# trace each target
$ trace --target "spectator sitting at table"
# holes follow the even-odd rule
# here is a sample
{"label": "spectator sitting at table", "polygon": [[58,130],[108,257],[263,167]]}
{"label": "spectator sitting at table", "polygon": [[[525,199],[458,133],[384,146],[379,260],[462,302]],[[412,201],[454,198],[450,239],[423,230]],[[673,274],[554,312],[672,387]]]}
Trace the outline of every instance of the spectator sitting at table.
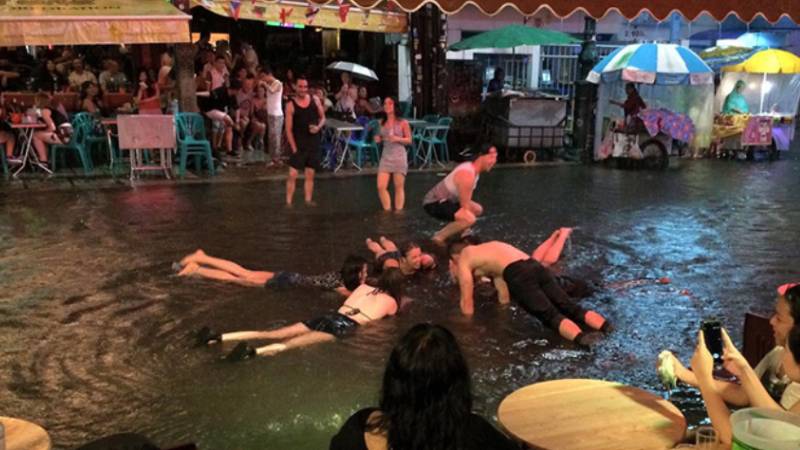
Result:
{"label": "spectator sitting at table", "polygon": [[296,82],[293,70],[291,68],[287,68],[282,88],[283,98],[284,102],[288,101],[289,99],[293,98],[296,90],[295,86]]}
{"label": "spectator sitting at table", "polygon": [[157,83],[153,80],[149,70],[141,69],[138,78],[139,81],[136,94],[136,99],[139,114],[162,114],[159,88]]}
{"label": "spectator sitting at table", "polygon": [[503,69],[499,67],[496,67],[494,72],[493,77],[489,82],[487,88],[487,94],[501,93],[504,88],[505,82],[505,73]]}
{"label": "spectator sitting at table", "polygon": [[203,75],[209,82],[209,90],[213,91],[228,85],[230,76],[223,56],[215,56],[212,63],[207,63],[203,69]]}
{"label": "spectator sitting at table", "polygon": [[742,80],[737,80],[733,89],[726,97],[722,109],[722,114],[749,114],[749,107],[747,102],[741,92],[743,91],[747,84]]}
{"label": "spectator sitting at table", "polygon": [[62,91],[67,83],[64,76],[57,70],[56,63],[52,60],[46,60],[41,68],[39,73],[35,80],[34,86],[38,91],[42,91],[50,93]]}
{"label": "spectator sitting at table", "polygon": [[338,100],[334,108],[334,110],[341,113],[345,113],[353,115],[355,114],[355,109],[357,101],[359,97],[358,93],[359,89],[357,85],[350,84],[346,95],[341,96]]}
{"label": "spectator sitting at table", "polygon": [[233,135],[234,121],[226,112],[232,101],[226,86],[223,86],[210,92],[208,97],[198,97],[198,105],[200,109],[212,122],[212,148],[217,152],[224,152],[229,155],[233,155]]}
{"label": "spectator sitting at table", "polygon": [[349,96],[350,89],[353,85],[350,74],[346,72],[341,72],[340,77],[342,83],[340,88],[338,92],[334,96],[338,104],[343,98]]}
{"label": "spectator sitting at table", "polygon": [[357,100],[354,106],[354,112],[358,118],[358,116],[366,116],[371,117],[381,112],[383,108],[373,105],[368,96],[368,92],[366,86],[359,86],[357,93]]}
{"label": "spectator sitting at table", "polygon": [[99,83],[100,87],[104,93],[111,93],[124,92],[126,85],[127,87],[128,81],[124,73],[119,71],[119,64],[116,60],[109,59],[106,63],[106,70],[101,73],[99,77]]}
{"label": "spectator sitting at table", "polygon": [[[782,364],[789,332],[793,326],[800,324],[800,285],[786,284],[778,288],[778,294],[773,315],[770,320],[775,340],[775,348],[766,355],[753,370],[775,402],[779,402],[783,409],[800,412],[800,382],[789,380],[786,376],[787,370]],[[737,406],[758,405],[753,403],[753,399],[741,385],[720,380],[713,380],[714,388],[721,396],[724,401]],[[671,353],[668,359],[661,364],[673,364],[674,373],[678,380],[695,387],[700,385],[697,372],[690,371]]]}
{"label": "spectator sitting at table", "polygon": [[519,448],[486,420],[472,412],[472,396],[469,369],[457,341],[451,332],[442,326],[424,323],[415,325],[402,337],[391,353],[385,369],[378,408],[362,409],[351,416],[330,442],[329,450],[370,449],[463,450],[511,450]]}
{"label": "spectator sitting at table", "polygon": [[266,134],[269,117],[267,99],[268,101],[268,88],[266,83],[259,82],[256,87],[255,95],[252,100],[252,115],[250,124],[251,130],[248,140],[246,142],[245,147],[249,149],[253,149],[253,141],[257,140],[257,146],[266,151],[264,139]]}
{"label": "spectator sitting at table", "polygon": [[328,97],[327,93],[323,87],[319,86],[315,88],[315,95],[321,100],[323,108],[326,113],[334,106],[333,102]]}
{"label": "spectator sitting at table", "polygon": [[79,103],[79,111],[83,112],[87,112],[95,116],[101,116],[103,107],[100,91],[97,84],[90,81],[85,81],[81,87]]}
{"label": "spectator sitting at table", "polygon": [[255,80],[253,75],[245,73],[246,77],[242,83],[240,88],[235,94],[235,103],[232,115],[235,124],[234,129],[238,136],[237,151],[241,151],[246,142],[249,151],[253,149],[250,145],[251,140],[248,140],[248,132],[253,109],[254,84]]}
{"label": "spectator sitting at table", "polygon": [[97,79],[93,73],[87,70],[85,70],[83,61],[77,57],[72,63],[73,71],[68,75],[68,80],[70,88],[73,92],[80,92],[81,88],[86,81],[90,81],[97,84]]}
{"label": "spectator sitting at table", "polygon": [[63,144],[68,142],[71,131],[71,127],[67,116],[57,107],[53,103],[49,95],[41,92],[35,95],[34,103],[38,113],[41,122],[45,124],[46,128],[34,132],[32,139],[32,144],[35,149],[40,163],[48,165],[48,157],[47,144]]}
{"label": "spectator sitting at table", "polygon": [[11,164],[20,164],[21,160],[15,157],[14,152],[16,139],[13,130],[9,124],[10,118],[3,102],[3,97],[1,92],[0,94],[0,146],[4,147],[7,161]]}
{"label": "spectator sitting at table", "polygon": [[[721,443],[727,447],[731,444],[733,435],[730,419],[731,412],[726,405],[724,396],[716,387],[716,381],[713,377],[714,361],[712,356],[706,346],[702,330],[698,337],[697,347],[691,361],[692,368],[697,380],[711,423],[717,434]],[[759,379],[758,375],[750,366],[745,358],[732,343],[726,331],[722,328],[723,352],[723,359],[727,370],[737,377],[752,406],[779,410],[783,410],[782,405],[776,403]],[[786,377],[793,383],[800,383],[800,326],[794,326],[789,330],[786,343],[786,348],[781,358],[781,363]],[[800,405],[796,405],[788,411],[800,415]]]}
{"label": "spectator sitting at table", "polygon": [[644,128],[641,120],[638,116],[640,111],[647,108],[647,106],[639,94],[634,84],[629,82],[625,84],[625,89],[627,96],[626,100],[622,102],[615,100],[609,100],[609,103],[622,107],[624,112],[625,126],[626,130],[631,131],[636,131]]}

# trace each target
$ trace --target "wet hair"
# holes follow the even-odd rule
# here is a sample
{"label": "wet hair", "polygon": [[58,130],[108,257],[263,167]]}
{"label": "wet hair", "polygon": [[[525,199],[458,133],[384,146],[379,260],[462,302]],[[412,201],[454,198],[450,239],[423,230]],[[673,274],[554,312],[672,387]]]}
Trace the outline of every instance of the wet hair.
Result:
{"label": "wet hair", "polygon": [[432,324],[417,324],[405,334],[391,352],[384,374],[379,406],[381,414],[377,419],[367,423],[367,430],[387,434],[388,449],[438,450],[455,450],[464,448],[467,443],[465,425],[471,413],[472,403],[471,385],[468,366],[453,334],[443,326]]}
{"label": "wet hair", "polygon": [[405,241],[400,247],[400,249],[403,255],[404,256],[405,256],[411,251],[416,248],[420,248],[421,249],[420,245],[413,241]]}
{"label": "wet hair", "polygon": [[792,354],[793,357],[796,364],[800,365],[800,325],[794,325],[790,331],[787,340],[787,345]]}
{"label": "wet hair", "polygon": [[404,293],[405,277],[399,269],[393,267],[383,270],[380,276],[377,280],[377,288],[381,291],[393,297],[399,307],[401,301]]}
{"label": "wet hair", "polygon": [[481,143],[474,152],[474,159],[476,159],[480,157],[481,156],[489,154],[491,149],[494,148],[496,149],[495,145],[491,143]]}
{"label": "wet hair", "polygon": [[[80,101],[84,100],[89,97],[89,93],[88,91],[91,86],[95,85],[97,84],[91,81],[86,81],[84,82],[83,82],[80,88]],[[100,96],[99,90],[98,93],[91,99],[94,100]]]}
{"label": "wet hair", "polygon": [[451,259],[455,256],[460,254],[464,248],[472,244],[469,243],[462,239],[450,243],[448,246],[448,254]]}
{"label": "wet hair", "polygon": [[[800,283],[787,290],[783,296],[786,300],[789,305],[790,309],[791,315],[794,321],[795,327],[800,326]],[[797,361],[800,363],[800,360]]]}
{"label": "wet hair", "polygon": [[348,255],[344,261],[340,271],[341,279],[345,288],[351,291],[355,290],[361,284],[360,275],[362,270],[366,264],[368,264],[367,260],[362,257],[354,255]]}

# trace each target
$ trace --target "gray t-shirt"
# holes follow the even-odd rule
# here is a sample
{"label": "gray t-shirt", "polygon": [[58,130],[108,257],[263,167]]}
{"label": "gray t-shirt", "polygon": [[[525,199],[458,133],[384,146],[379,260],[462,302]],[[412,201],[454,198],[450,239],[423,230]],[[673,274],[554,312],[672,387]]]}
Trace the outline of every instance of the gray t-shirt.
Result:
{"label": "gray t-shirt", "polygon": [[759,363],[754,370],[772,397],[781,404],[784,409],[789,410],[800,400],[800,383],[793,382],[785,375],[779,378],[777,375],[785,349],[781,346],[775,346]]}

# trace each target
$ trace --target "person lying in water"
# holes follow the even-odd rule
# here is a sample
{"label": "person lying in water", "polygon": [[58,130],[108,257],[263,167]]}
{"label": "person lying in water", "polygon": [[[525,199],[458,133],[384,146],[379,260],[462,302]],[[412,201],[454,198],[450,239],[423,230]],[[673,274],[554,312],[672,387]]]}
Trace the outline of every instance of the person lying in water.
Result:
{"label": "person lying in water", "polygon": [[399,268],[404,275],[412,275],[420,270],[425,270],[435,268],[435,258],[430,254],[422,252],[420,246],[412,241],[404,243],[402,253],[394,242],[381,235],[377,242],[368,237],[366,240],[366,246],[375,255],[375,269],[379,271],[390,267]]}
{"label": "person lying in water", "polygon": [[358,256],[351,255],[346,258],[340,272],[328,272],[317,275],[307,275],[285,271],[268,271],[247,269],[232,261],[214,257],[207,255],[203,250],[199,249],[193,253],[186,256],[180,262],[181,269],[177,275],[182,276],[191,276],[233,283],[251,287],[313,287],[325,290],[332,290],[344,296],[350,295],[354,289],[365,281],[368,271],[368,265],[366,260]]}
{"label": "person lying in water", "polygon": [[[243,331],[218,334],[205,327],[197,333],[198,344],[209,344],[233,341],[242,341],[225,358],[232,361],[248,359],[258,356],[272,356],[288,350],[330,341],[348,336],[355,331],[358,327],[397,313],[402,297],[405,278],[398,268],[388,268],[382,272],[377,282],[365,283],[356,288],[337,311],[317,318],[268,331]],[[280,340],[281,342],[269,344],[261,347],[252,347],[245,340]]]}
{"label": "person lying in water", "polygon": [[548,269],[522,251],[504,242],[496,241],[473,245],[460,241],[451,244],[449,248],[450,262],[450,272],[459,283],[460,293],[460,307],[463,314],[470,315],[474,314],[473,293],[474,277],[486,277],[491,278],[498,293],[498,301],[504,305],[513,300],[518,303],[528,312],[559,333],[563,337],[580,345],[589,345],[593,333],[585,333],[576,322],[584,324],[593,330],[610,331],[612,326],[605,318],[596,312],[584,309],[571,300],[566,292],[562,290]]}

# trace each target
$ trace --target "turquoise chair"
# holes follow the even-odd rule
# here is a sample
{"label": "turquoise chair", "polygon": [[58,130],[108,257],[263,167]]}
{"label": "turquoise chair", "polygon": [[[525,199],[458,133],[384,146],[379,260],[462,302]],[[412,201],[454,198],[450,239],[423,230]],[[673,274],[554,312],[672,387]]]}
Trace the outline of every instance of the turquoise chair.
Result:
{"label": "turquoise chair", "polygon": [[439,119],[440,116],[437,114],[428,114],[423,116],[422,120],[426,122],[433,123],[437,123]]}
{"label": "turquoise chair", "polygon": [[424,150],[424,154],[421,159],[423,160],[423,165],[431,162],[431,158],[435,154],[440,162],[445,162],[449,161],[449,151],[447,143],[447,138],[452,120],[450,117],[441,117],[435,125],[447,128],[425,131],[420,143],[420,148]]}
{"label": "turquoise chair", "polygon": [[349,139],[346,145],[343,157],[345,157],[349,148],[354,148],[356,152],[356,165],[362,168],[365,154],[369,157],[375,165],[380,161],[380,153],[379,148],[374,139],[376,134],[379,133],[380,127],[378,120],[373,119],[368,122],[360,136]]}
{"label": "turquoise chair", "polygon": [[214,176],[215,172],[211,146],[210,142],[207,140],[203,116],[197,113],[179,113],[175,115],[177,139],[177,143],[179,158],[179,177],[183,177],[185,173],[188,157],[192,156],[194,160],[196,172],[200,173],[202,160],[204,158],[210,175]]}
{"label": "turquoise chair", "polygon": [[79,114],[74,117],[72,124],[73,133],[68,143],[64,144],[52,144],[49,148],[51,168],[54,173],[57,169],[57,158],[60,152],[74,152],[78,154],[83,168],[84,174],[88,176],[92,173],[93,168],[91,156],[86,145],[86,139],[90,131],[90,124]]}
{"label": "turquoise chair", "polygon": [[410,101],[400,101],[397,106],[398,108],[399,113],[403,118],[407,118],[411,117],[412,107],[412,102]]}

